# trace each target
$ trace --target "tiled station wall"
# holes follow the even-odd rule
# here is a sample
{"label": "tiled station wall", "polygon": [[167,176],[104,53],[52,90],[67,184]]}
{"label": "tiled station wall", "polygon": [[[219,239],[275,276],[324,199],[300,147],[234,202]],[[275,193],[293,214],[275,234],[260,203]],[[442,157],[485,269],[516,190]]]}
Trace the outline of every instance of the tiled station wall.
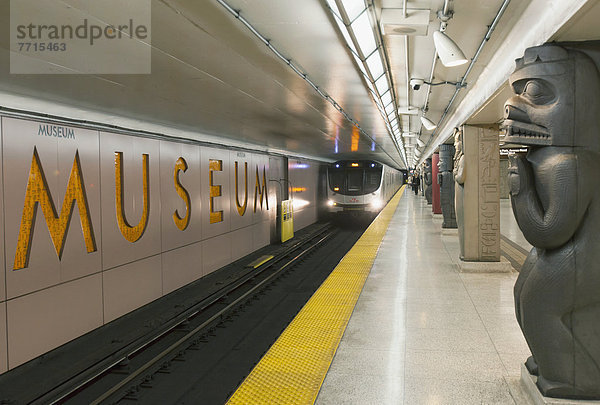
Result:
{"label": "tiled station wall", "polygon": [[[269,161],[284,159],[267,155],[117,134],[73,127],[64,127],[41,122],[2,117],[0,177],[3,183],[3,196],[0,200],[0,222],[4,249],[0,249],[4,277],[0,284],[0,374],[173,291],[269,243],[276,216],[277,193],[270,179]],[[33,214],[35,226],[26,220],[27,195],[40,198],[40,180],[33,172],[35,149],[57,217],[61,216],[67,186],[77,168],[74,156],[78,156],[90,225],[86,238],[80,214],[82,208],[78,201],[74,206],[60,256],[51,236],[50,228],[61,231],[59,221],[49,227],[41,203]],[[122,178],[124,218],[129,226],[135,227],[143,216],[144,206],[143,154],[148,156],[148,184],[149,206],[147,226],[140,238],[132,242],[124,237],[117,218],[117,178]],[[311,206],[316,206],[315,195],[307,192],[303,198],[308,202],[299,213],[296,229],[315,221]],[[174,213],[185,219],[187,210],[184,198],[176,187],[176,173],[189,196],[189,222],[183,231],[175,224]],[[311,191],[316,176],[311,179],[312,164],[300,162],[310,168],[294,177],[297,186]],[[264,199],[261,207],[259,194],[254,211],[257,170],[260,184],[263,185],[263,168],[266,172],[268,203]],[[235,162],[238,163],[238,198],[240,206],[244,205],[246,163],[248,168],[248,193],[245,213],[236,203]],[[209,160],[212,161],[213,213],[222,212],[222,221],[216,213],[211,223]],[[23,231],[31,228],[28,262],[22,267],[27,237]],[[116,167],[116,152],[122,152],[123,175],[119,176]],[[184,171],[174,169],[179,158],[183,158],[189,167]]]}

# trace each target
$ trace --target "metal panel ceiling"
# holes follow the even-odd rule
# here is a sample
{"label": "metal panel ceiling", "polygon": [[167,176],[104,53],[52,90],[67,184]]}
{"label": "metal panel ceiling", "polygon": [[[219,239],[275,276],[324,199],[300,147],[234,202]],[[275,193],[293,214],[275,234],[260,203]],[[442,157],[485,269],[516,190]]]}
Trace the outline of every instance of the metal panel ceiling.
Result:
{"label": "metal panel ceiling", "polygon": [[[400,156],[371,97],[339,30],[327,8],[325,0],[282,1],[254,0],[227,0],[238,11],[287,58],[291,59],[313,82],[333,98],[372,138],[358,134],[350,122],[231,14],[215,0],[152,0],[152,75],[9,75],[8,34],[0,37],[0,90],[72,106],[74,116],[85,120],[86,112],[103,112],[113,123],[124,117],[190,131],[200,140],[209,135],[294,154],[332,160],[347,158],[373,158],[397,167],[402,167]],[[462,0],[448,3],[455,14],[449,23],[447,33],[460,45],[468,59],[473,56],[502,1],[498,0]],[[431,10],[428,36],[408,38],[408,76],[429,79],[434,53],[432,32],[440,27],[436,12],[443,7],[444,0],[407,0],[407,8]],[[404,36],[384,36],[399,106],[424,106],[428,87],[407,93]],[[531,0],[512,1],[466,82],[474,83],[481,72],[492,67],[485,66]],[[435,122],[441,117],[455,88],[445,85],[431,88],[428,116]],[[574,23],[561,34],[564,38],[585,39],[598,34],[590,14],[599,7],[589,7],[593,10],[580,19],[587,28]],[[466,65],[447,69],[437,62],[433,81],[459,81],[465,73]],[[381,8],[401,8],[402,0],[374,0],[376,16],[381,16]],[[0,4],[0,24],[9,27],[8,1]],[[421,124],[417,117],[403,118],[403,125],[410,120],[410,131],[421,132]],[[468,94],[468,88],[460,92],[453,108]],[[427,143],[430,134],[425,132],[420,138]]]}

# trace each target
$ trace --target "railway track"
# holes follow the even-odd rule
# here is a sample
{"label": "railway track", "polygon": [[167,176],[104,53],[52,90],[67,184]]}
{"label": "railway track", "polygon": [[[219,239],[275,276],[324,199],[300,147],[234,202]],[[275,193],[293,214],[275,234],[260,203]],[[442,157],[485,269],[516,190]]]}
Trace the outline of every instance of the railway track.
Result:
{"label": "railway track", "polygon": [[97,364],[38,398],[32,403],[99,404],[129,403],[133,401],[162,404],[171,403],[223,403],[266,351],[365,229],[341,229],[325,226],[310,237],[289,247],[281,254],[259,265],[245,276],[191,307],[148,339]]}

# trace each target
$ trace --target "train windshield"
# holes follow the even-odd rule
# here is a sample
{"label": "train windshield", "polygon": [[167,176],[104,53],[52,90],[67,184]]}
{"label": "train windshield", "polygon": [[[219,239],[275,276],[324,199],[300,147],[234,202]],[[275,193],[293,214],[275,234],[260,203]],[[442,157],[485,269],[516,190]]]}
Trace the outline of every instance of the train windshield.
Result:
{"label": "train windshield", "polygon": [[382,165],[376,162],[364,161],[358,162],[337,162],[329,167],[329,186],[331,190],[337,193],[353,196],[371,193],[376,191],[380,187],[382,172]]}

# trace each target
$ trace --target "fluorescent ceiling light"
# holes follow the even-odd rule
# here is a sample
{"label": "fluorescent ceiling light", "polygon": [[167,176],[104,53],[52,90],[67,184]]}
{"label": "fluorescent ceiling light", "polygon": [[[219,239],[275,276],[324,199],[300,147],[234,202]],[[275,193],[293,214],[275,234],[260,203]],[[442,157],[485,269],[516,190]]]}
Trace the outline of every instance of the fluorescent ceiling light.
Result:
{"label": "fluorescent ceiling light", "polygon": [[341,13],[340,13],[336,3],[335,0],[327,0],[327,3],[337,17],[341,18]]}
{"label": "fluorescent ceiling light", "polygon": [[426,129],[430,131],[435,129],[438,126],[430,120],[424,116],[421,116],[420,119],[423,125]]}
{"label": "fluorescent ceiling light", "polygon": [[419,146],[420,147],[426,146],[425,145],[425,143],[421,140],[418,138],[417,137],[417,142]]}
{"label": "fluorescent ceiling light", "polygon": [[392,101],[391,92],[390,90],[383,95],[381,96],[381,100],[383,105],[386,106]]}
{"label": "fluorescent ceiling light", "polygon": [[388,89],[389,91],[389,86],[386,75],[382,75],[380,78],[375,81],[375,85],[379,94],[384,94]]}
{"label": "fluorescent ceiling light", "polygon": [[468,62],[468,61],[463,53],[456,43],[446,35],[438,30],[433,33],[433,38],[436,49],[442,64],[447,67],[458,66]]}
{"label": "fluorescent ceiling light", "polygon": [[405,138],[412,138],[417,136],[414,133],[406,132],[401,135]]}
{"label": "fluorescent ceiling light", "polygon": [[362,61],[360,59],[356,54],[352,53],[353,56],[361,72],[367,77],[368,77],[367,72]]}
{"label": "fluorescent ceiling light", "polygon": [[345,24],[336,17],[334,17],[347,44],[350,48],[352,51],[354,56],[356,57],[355,54],[359,54],[358,53]]}
{"label": "fluorescent ceiling light", "polygon": [[340,0],[343,6],[350,21],[352,21],[363,12],[366,8],[364,0]]}
{"label": "fluorescent ceiling light", "polygon": [[371,91],[372,92],[376,95],[375,90],[372,84],[368,78],[367,79],[366,81],[368,86]]}
{"label": "fluorescent ceiling light", "polygon": [[394,109],[394,105],[395,104],[392,103],[388,104],[385,108],[385,110],[388,115],[393,113]]}
{"label": "fluorescent ceiling light", "polygon": [[360,49],[364,57],[370,55],[377,47],[374,35],[373,29],[370,22],[368,13],[362,13],[351,25],[351,27],[357,40]]}
{"label": "fluorescent ceiling light", "polygon": [[384,68],[379,52],[373,52],[366,60],[366,62],[368,66],[371,73],[372,77],[377,77],[381,76],[384,72]]}

